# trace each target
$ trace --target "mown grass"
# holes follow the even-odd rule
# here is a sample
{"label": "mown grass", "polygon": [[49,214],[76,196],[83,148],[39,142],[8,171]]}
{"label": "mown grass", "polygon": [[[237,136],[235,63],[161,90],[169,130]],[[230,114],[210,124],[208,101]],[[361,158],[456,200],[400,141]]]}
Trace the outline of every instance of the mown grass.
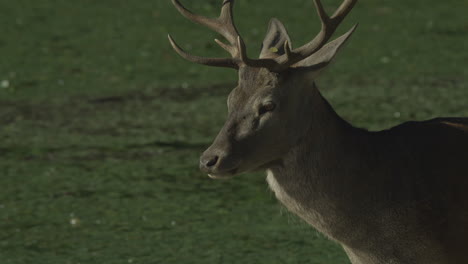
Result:
{"label": "mown grass", "polygon": [[[19,0],[0,2],[0,83],[0,252],[0,263],[322,263],[347,263],[346,257],[339,247],[311,229],[279,206],[267,188],[262,174],[243,175],[228,181],[212,181],[197,171],[198,155],[210,142],[224,121],[225,99],[237,78],[233,71],[203,67],[184,62],[171,51],[165,36],[169,31],[182,46],[199,55],[224,55],[212,41],[214,34],[184,20],[170,5],[170,1],[64,1],[35,1]],[[409,119],[421,120],[437,116],[468,116],[467,64],[468,55],[466,51],[468,27],[464,13],[468,4],[460,1],[360,1],[340,32],[359,21],[360,27],[337,61],[318,81],[325,94],[340,114],[356,125],[379,130]],[[236,19],[252,54],[256,53],[270,17],[277,16],[288,26],[296,46],[306,41],[318,28],[310,0],[277,1],[239,0],[236,7]],[[185,1],[190,8],[203,14],[216,15],[220,1]],[[331,7],[336,6],[339,0],[325,2]]]}

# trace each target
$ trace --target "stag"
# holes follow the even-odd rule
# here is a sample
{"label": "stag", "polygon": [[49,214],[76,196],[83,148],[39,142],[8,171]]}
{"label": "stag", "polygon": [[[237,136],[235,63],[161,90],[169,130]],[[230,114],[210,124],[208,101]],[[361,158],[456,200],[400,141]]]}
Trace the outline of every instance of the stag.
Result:
{"label": "stag", "polygon": [[233,21],[233,0],[224,0],[219,18],[209,18],[192,13],[177,0],[172,0],[175,7],[183,16],[220,34],[227,42],[214,40],[224,49],[231,54],[231,58],[210,58],[195,56],[185,52],[169,35],[169,41],[177,53],[188,61],[211,66],[232,68],[238,71],[239,82],[229,95],[227,120],[211,146],[200,157],[200,168],[212,178],[227,178],[246,172],[262,170],[267,172],[267,182],[277,198],[283,205],[316,229],[341,245],[353,264],[415,264],[468,263],[468,123],[468,118],[440,118],[424,121],[411,121],[383,131],[373,132],[354,127],[339,116],[319,91],[314,80],[330,62],[355,30],[355,26],[342,36],[330,41],[335,30],[355,5],[358,0],[344,0],[331,17],[327,14],[320,0],[314,2],[321,24],[321,30],[313,40],[303,46],[293,49],[286,29],[278,19],[271,19],[258,60],[248,57],[245,44]]}

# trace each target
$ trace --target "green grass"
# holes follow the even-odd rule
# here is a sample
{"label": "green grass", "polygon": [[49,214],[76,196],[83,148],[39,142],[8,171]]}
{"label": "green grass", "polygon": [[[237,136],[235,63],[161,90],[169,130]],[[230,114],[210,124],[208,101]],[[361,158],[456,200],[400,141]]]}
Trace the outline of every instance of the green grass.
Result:
{"label": "green grass", "polygon": [[[191,65],[177,57],[168,45],[166,36],[169,31],[181,45],[200,55],[225,55],[211,40],[216,36],[205,29],[184,20],[171,6],[169,0],[139,1],[36,1],[19,0],[0,2],[0,82],[9,80],[0,90],[0,264],[29,263],[347,263],[346,257],[339,247],[281,208],[267,187],[263,174],[242,175],[230,181],[212,181],[197,170],[198,156],[210,143],[223,123],[226,97],[236,80],[235,71]],[[340,32],[359,21],[360,27],[336,62],[317,82],[339,113],[356,125],[373,129],[381,129],[408,120],[419,120],[439,116],[468,116],[468,70],[466,0],[422,1],[387,0],[378,2],[360,1]],[[296,47],[309,39],[319,29],[309,0],[269,1],[241,0],[236,4],[236,18],[252,57],[257,52],[270,16],[276,16],[287,24]],[[216,15],[220,0],[185,1],[194,11],[209,15]],[[338,0],[329,0],[330,9],[338,4]]]}

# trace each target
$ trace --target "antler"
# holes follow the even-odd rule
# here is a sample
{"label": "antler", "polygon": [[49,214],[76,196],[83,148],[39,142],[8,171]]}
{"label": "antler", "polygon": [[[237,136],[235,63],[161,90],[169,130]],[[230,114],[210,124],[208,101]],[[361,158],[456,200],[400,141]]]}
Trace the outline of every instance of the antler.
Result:
{"label": "antler", "polygon": [[248,58],[244,41],[243,41],[234,24],[232,12],[234,0],[223,0],[223,4],[219,18],[209,18],[195,14],[187,9],[177,0],[172,0],[172,2],[178,11],[184,16],[195,23],[203,25],[222,35],[230,44],[226,44],[215,38],[216,43],[231,54],[233,58],[210,58],[195,56],[184,51],[180,46],[176,44],[173,38],[169,34],[168,37],[170,42],[175,51],[181,56],[187,60],[197,63],[212,66],[221,67],[238,68],[242,65],[247,65],[255,67],[269,67],[273,68],[276,64],[275,60],[267,59],[252,60]]}
{"label": "antler", "polygon": [[339,25],[344,19],[354,6],[358,0],[345,0],[341,5],[330,18],[324,9],[322,4],[320,0],[313,0],[322,25],[321,30],[313,40],[299,48],[291,50],[289,44],[285,42],[285,54],[275,59],[280,64],[282,69],[287,68],[304,59],[310,56],[316,52],[325,45],[334,33]]}
{"label": "antler", "polygon": [[[237,42],[237,38],[239,34],[233,22],[232,11],[232,7],[233,1],[225,0],[223,1],[223,5],[220,16],[217,18],[213,19],[194,14],[187,9],[177,0],[172,0],[172,2],[179,12],[188,19],[194,22],[208,27],[220,34],[229,41],[231,45],[228,45],[216,40],[218,44],[229,52],[235,58],[239,57],[239,52],[235,45]],[[237,64],[233,59],[227,58],[207,58],[191,55],[184,51],[178,46],[170,35],[167,35],[172,46],[177,53],[184,58],[192,62],[198,63],[211,66],[223,67],[238,68]]]}
{"label": "antler", "polygon": [[245,44],[235,26],[232,13],[234,0],[223,0],[223,4],[219,18],[209,18],[192,13],[187,9],[177,0],[171,0],[176,8],[183,16],[196,23],[206,26],[223,36],[230,44],[226,44],[215,38],[216,43],[231,54],[233,58],[210,58],[195,56],[186,52],[179,46],[175,42],[172,37],[168,35],[169,41],[176,52],[185,59],[197,63],[211,66],[222,67],[226,67],[238,69],[242,65],[246,65],[254,67],[264,67],[276,72],[282,71],[313,54],[326,44],[345,17],[351,10],[358,0],[345,0],[331,18],[325,12],[320,0],[314,0],[315,5],[322,24],[321,32],[310,42],[297,49],[291,50],[290,44],[286,41],[285,44],[285,54],[273,59],[249,59],[246,52]]}

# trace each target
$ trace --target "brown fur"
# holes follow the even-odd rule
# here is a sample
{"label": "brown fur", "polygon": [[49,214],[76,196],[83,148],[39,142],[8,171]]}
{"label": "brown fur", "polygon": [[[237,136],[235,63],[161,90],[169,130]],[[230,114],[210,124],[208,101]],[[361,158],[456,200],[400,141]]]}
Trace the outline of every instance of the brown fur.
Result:
{"label": "brown fur", "polygon": [[[408,122],[387,130],[376,132],[355,128],[339,117],[314,85],[306,85],[314,75],[306,71],[297,71],[278,76],[265,70],[248,68],[240,71],[240,85],[230,94],[228,120],[213,144],[204,154],[221,153],[220,162],[208,172],[221,177],[229,177],[243,172],[267,168],[269,185],[281,202],[290,210],[330,238],[341,244],[354,264],[422,263],[468,263],[468,255],[464,250],[468,240],[468,162],[468,118],[442,118],[419,122]],[[260,117],[256,112],[257,106],[265,97],[278,103],[278,109],[266,117]],[[237,165],[235,170],[224,171],[225,160]],[[264,125],[252,130],[252,124],[263,118]]]}

